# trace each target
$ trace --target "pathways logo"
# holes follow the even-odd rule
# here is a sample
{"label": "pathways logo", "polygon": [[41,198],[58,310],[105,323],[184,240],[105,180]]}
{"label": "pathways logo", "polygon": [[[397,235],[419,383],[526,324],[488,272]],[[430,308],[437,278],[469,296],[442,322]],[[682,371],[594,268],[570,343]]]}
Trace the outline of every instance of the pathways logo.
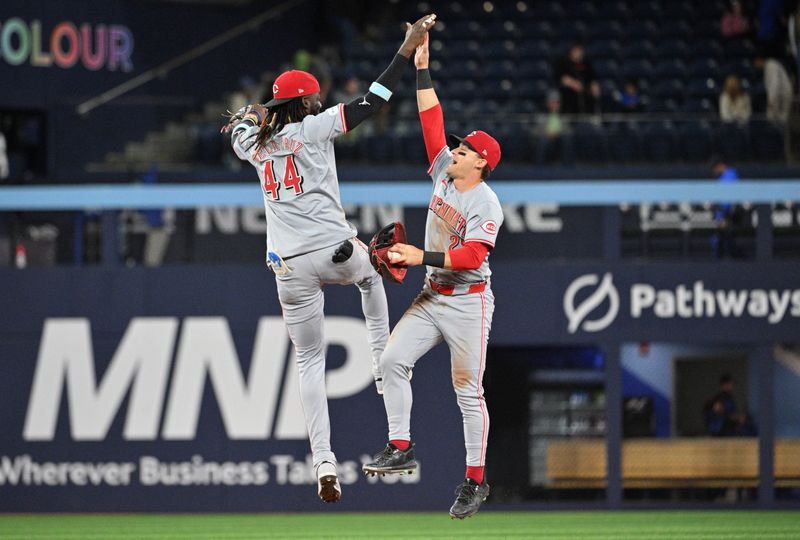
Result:
{"label": "pathways logo", "polygon": [[[566,290],[563,301],[563,308],[569,322],[568,327],[569,333],[573,334],[580,328],[587,332],[598,332],[608,327],[615,319],[619,310],[619,294],[613,282],[611,273],[605,273],[601,281],[597,274],[588,274],[581,276],[573,281]],[[598,285],[596,290],[579,304],[575,305],[576,295],[582,288]],[[602,317],[587,321],[588,316],[602,304],[608,297],[608,310]]]}
{"label": "pathways logo", "polygon": [[[720,289],[709,288],[702,280],[696,280],[690,285],[681,283],[669,288],[658,288],[649,283],[634,283],[627,286],[629,314],[632,319],[652,318],[661,319],[688,319],[709,320],[750,318],[764,320],[771,325],[781,324],[788,318],[800,318],[800,289],[764,289],[760,288]],[[607,328],[613,323],[619,313],[620,297],[611,273],[605,273],[601,280],[599,274],[585,274],[575,279],[566,289],[563,300],[563,308],[568,321],[568,332],[574,335],[579,329],[588,332],[598,332]],[[587,287],[596,287],[589,296],[581,295],[578,301],[579,291]],[[606,311],[602,313],[602,306],[607,306]]]}

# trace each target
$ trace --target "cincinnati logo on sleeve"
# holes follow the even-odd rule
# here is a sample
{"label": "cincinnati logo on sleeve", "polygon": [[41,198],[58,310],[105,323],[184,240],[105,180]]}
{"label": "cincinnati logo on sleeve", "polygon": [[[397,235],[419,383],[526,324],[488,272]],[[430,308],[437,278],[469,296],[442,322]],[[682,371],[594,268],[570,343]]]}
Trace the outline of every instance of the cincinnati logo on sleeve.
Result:
{"label": "cincinnati logo on sleeve", "polygon": [[493,235],[497,234],[497,225],[496,221],[492,220],[486,220],[481,225],[481,229],[488,234]]}

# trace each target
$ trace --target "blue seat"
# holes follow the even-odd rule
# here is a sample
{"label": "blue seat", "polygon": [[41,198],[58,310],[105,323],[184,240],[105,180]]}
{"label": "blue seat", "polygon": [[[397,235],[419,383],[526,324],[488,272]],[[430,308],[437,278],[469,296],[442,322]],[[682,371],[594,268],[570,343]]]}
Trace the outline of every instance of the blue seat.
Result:
{"label": "blue seat", "polygon": [[643,60],[630,60],[623,65],[622,74],[625,78],[645,79],[649,79],[653,77],[654,71],[652,64],[647,60]]}
{"label": "blue seat", "polygon": [[534,104],[543,103],[547,94],[551,87],[546,80],[534,79],[524,79],[513,86],[513,95],[524,103],[529,102],[535,105],[525,108],[534,110],[538,107]]}
{"label": "blue seat", "polygon": [[552,47],[549,41],[540,39],[536,40],[527,40],[520,43],[517,48],[517,55],[521,58],[551,59],[553,55]]}
{"label": "blue seat", "polygon": [[719,20],[723,14],[726,8],[725,3],[720,0],[706,0],[697,3],[696,12],[699,16]]}
{"label": "blue seat", "polygon": [[627,60],[650,60],[654,55],[655,49],[653,43],[648,39],[644,38],[629,42],[627,46],[623,49],[622,54]]}
{"label": "blue seat", "polygon": [[736,59],[743,59],[752,58],[755,53],[755,48],[752,42],[746,39],[739,39],[735,40],[729,40],[723,46],[726,58],[733,60]]}
{"label": "blue seat", "polygon": [[656,83],[650,90],[650,94],[658,98],[664,99],[669,98],[677,99],[681,98],[684,92],[684,84],[678,79],[667,79]]}
{"label": "blue seat", "polygon": [[469,100],[474,99],[478,91],[478,87],[475,81],[471,79],[452,79],[447,82],[443,92],[444,96],[448,99],[458,99]]}
{"label": "blue seat", "polygon": [[489,62],[485,69],[485,76],[487,79],[498,78],[512,78],[516,76],[517,72],[517,66],[512,60],[501,60],[499,61]]}
{"label": "blue seat", "polygon": [[681,155],[684,160],[690,162],[705,162],[709,159],[713,152],[713,144],[712,129],[707,121],[698,121],[696,122],[688,122],[681,126],[678,131]]}
{"label": "blue seat", "polygon": [[619,40],[623,39],[625,35],[625,31],[620,23],[616,20],[598,20],[593,24],[591,25],[593,37],[597,40],[604,39],[610,39]]}
{"label": "blue seat", "polygon": [[642,139],[640,130],[635,122],[618,123],[610,127],[607,131],[607,148],[609,160],[613,162],[619,162],[628,163],[640,161],[642,158]]}
{"label": "blue seat", "polygon": [[750,126],[754,157],[760,160],[767,161],[783,161],[785,158],[784,133],[782,129],[767,121],[753,121]]}
{"label": "blue seat", "polygon": [[719,123],[714,130],[714,144],[717,152],[726,160],[741,161],[748,158],[750,154],[749,149],[750,148],[748,128],[734,123]]}
{"label": "blue seat", "polygon": [[525,78],[545,79],[548,80],[552,77],[552,67],[550,63],[542,60],[526,60],[519,63],[516,67],[516,73],[518,77]]}
{"label": "blue seat", "polygon": [[485,45],[485,56],[490,59],[516,58],[517,54],[517,46],[514,40],[507,39],[500,41],[492,41]]}
{"label": "blue seat", "polygon": [[683,61],[676,59],[658,62],[655,67],[654,74],[657,78],[681,78],[685,77],[686,71],[686,66]]}
{"label": "blue seat", "polygon": [[589,35],[589,29],[587,25],[580,21],[569,19],[560,23],[557,28],[559,38],[570,41],[581,40],[585,40]]}
{"label": "blue seat", "polygon": [[715,113],[717,109],[717,106],[715,101],[709,98],[701,97],[690,97],[685,99],[682,111],[689,114],[698,114],[709,115]]}
{"label": "blue seat", "polygon": [[695,16],[695,10],[693,4],[690,2],[674,2],[670,1],[663,4],[663,13],[666,18],[672,20],[685,20],[683,21],[693,20]]}
{"label": "blue seat", "polygon": [[687,70],[687,75],[691,78],[712,78],[717,76],[720,72],[718,63],[714,60],[710,58],[697,58],[688,65]]}
{"label": "blue seat", "polygon": [[599,60],[594,63],[595,70],[598,77],[617,79],[621,71],[618,63],[614,60]]}
{"label": "blue seat", "polygon": [[552,40],[556,35],[556,30],[551,21],[535,19],[537,20],[531,20],[521,21],[521,30],[524,36],[530,38]]}
{"label": "blue seat", "polygon": [[686,87],[686,93],[690,96],[698,98],[703,98],[712,99],[717,98],[720,91],[716,84],[715,80],[712,78],[699,78],[690,80],[690,81]]}
{"label": "blue seat", "polygon": [[605,131],[599,126],[589,122],[576,122],[572,127],[572,136],[575,152],[575,156],[578,161],[589,162],[595,162],[602,161],[606,155],[607,151],[607,144]]}
{"label": "blue seat", "polygon": [[706,57],[718,60],[724,56],[724,50],[718,41],[714,39],[697,39],[692,41],[692,53],[697,57]]}
{"label": "blue seat", "polygon": [[676,148],[676,131],[674,125],[668,121],[645,125],[642,129],[642,148],[645,158],[654,162],[667,162],[675,160],[677,155]]}
{"label": "blue seat", "polygon": [[635,1],[637,2],[628,3],[631,9],[631,13],[634,18],[650,18],[657,19],[663,16],[663,11],[659,2],[655,1]]}
{"label": "blue seat", "polygon": [[665,40],[655,47],[654,53],[654,57],[660,60],[667,59],[687,59],[690,55],[690,48],[685,41],[677,39],[670,40]]}
{"label": "blue seat", "polygon": [[725,76],[733,74],[745,79],[752,80],[756,79],[756,71],[751,62],[747,59],[737,59],[724,63],[720,68],[720,75]]}
{"label": "blue seat", "polygon": [[654,96],[647,102],[647,108],[648,112],[669,113],[678,113],[682,108],[681,99],[678,97],[660,97]]}
{"label": "blue seat", "polygon": [[513,82],[509,79],[488,79],[478,88],[478,94],[482,94],[485,98],[505,100],[510,99],[512,96],[514,88]]}
{"label": "blue seat", "polygon": [[589,56],[594,59],[606,58],[611,59],[617,59],[621,58],[622,48],[618,41],[610,39],[601,40],[595,41],[589,44],[586,49]]}
{"label": "blue seat", "polygon": [[659,35],[664,39],[671,39],[673,38],[686,39],[690,37],[692,33],[692,27],[684,20],[677,19],[679,20],[665,20],[659,27]]}
{"label": "blue seat", "polygon": [[655,21],[651,20],[644,20],[632,24],[627,30],[627,35],[630,40],[643,39],[656,39],[659,34],[659,29]]}

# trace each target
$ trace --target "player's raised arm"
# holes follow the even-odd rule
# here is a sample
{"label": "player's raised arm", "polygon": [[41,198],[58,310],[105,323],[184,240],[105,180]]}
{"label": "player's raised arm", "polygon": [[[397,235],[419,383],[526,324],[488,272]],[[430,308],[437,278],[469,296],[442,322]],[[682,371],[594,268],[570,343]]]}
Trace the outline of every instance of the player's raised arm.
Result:
{"label": "player's raised arm", "polygon": [[352,129],[370,116],[374,115],[383,105],[387,103],[400,80],[410,58],[434,24],[436,17],[435,13],[422,17],[412,25],[408,23],[405,38],[397,53],[388,67],[370,86],[368,91],[364,96],[344,105],[344,114],[347,130]]}
{"label": "player's raised arm", "polygon": [[429,69],[429,35],[426,34],[421,45],[417,47],[414,60],[417,71],[417,101],[425,144],[429,163],[433,166],[435,160],[446,145],[442,110],[437,96],[434,89]]}

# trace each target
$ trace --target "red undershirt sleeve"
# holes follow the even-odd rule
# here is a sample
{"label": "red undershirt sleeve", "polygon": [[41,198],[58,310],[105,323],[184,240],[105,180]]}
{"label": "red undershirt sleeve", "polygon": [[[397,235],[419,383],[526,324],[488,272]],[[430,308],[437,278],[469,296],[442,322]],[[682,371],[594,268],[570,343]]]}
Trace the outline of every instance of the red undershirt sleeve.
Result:
{"label": "red undershirt sleeve", "polygon": [[440,103],[419,113],[422,127],[423,136],[429,162],[432,165],[434,161],[446,143],[444,128],[443,112]]}
{"label": "red undershirt sleeve", "polygon": [[463,270],[474,270],[479,268],[485,259],[490,247],[490,246],[482,242],[476,241],[471,242],[467,242],[463,247],[449,251],[451,268],[458,271]]}

